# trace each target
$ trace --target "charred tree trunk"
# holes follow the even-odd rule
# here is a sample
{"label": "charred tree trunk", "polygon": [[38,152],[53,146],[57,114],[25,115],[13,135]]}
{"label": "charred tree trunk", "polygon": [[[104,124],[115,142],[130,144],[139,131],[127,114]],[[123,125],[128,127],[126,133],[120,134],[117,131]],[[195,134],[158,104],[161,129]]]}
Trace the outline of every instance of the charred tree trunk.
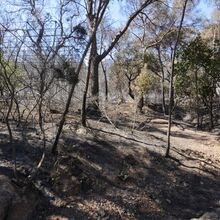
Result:
{"label": "charred tree trunk", "polygon": [[[90,69],[91,73],[89,73],[90,77],[91,92],[91,96],[92,98],[89,104],[89,108],[91,108],[97,110],[99,105],[99,63],[97,47],[97,34],[95,31],[91,44],[90,52],[89,56],[90,62]],[[90,0],[87,0],[87,13],[88,11],[87,17],[89,26],[90,36],[93,34],[93,30],[98,26],[98,19],[96,16],[94,1]],[[85,104],[86,102],[86,96],[85,98]]]}
{"label": "charred tree trunk", "polygon": [[168,114],[167,113],[166,109],[165,94],[164,79],[164,73],[162,73],[161,83],[162,95],[162,107],[164,115]]}
{"label": "charred tree trunk", "polygon": [[143,93],[142,92],[138,100],[137,105],[137,109],[139,113],[143,113],[144,101]]}
{"label": "charred tree trunk", "polygon": [[97,58],[98,57],[97,53],[93,59],[92,58],[91,65],[91,93],[92,99],[90,105],[93,109],[98,110],[99,104],[99,62]]}
{"label": "charred tree trunk", "polygon": [[[53,153],[51,154],[56,154],[57,152],[57,147],[59,140],[63,127],[63,125],[64,125],[67,113],[68,113],[72,98],[77,82],[74,82],[71,87],[71,89],[68,95],[68,98],[66,104],[65,109],[62,115],[59,125],[58,130],[56,135],[55,140],[53,144],[51,152]],[[78,72],[79,74],[79,72],[81,68],[81,64]],[[84,56],[83,59],[84,61]],[[78,74],[76,75],[78,76]]]}
{"label": "charred tree trunk", "polygon": [[[111,52],[114,47],[118,42],[123,35],[128,29],[131,23],[138,15],[141,11],[154,2],[154,0],[147,0],[149,1],[144,1],[137,10],[130,15],[125,25],[122,29],[122,30],[118,32],[107,49],[103,51],[103,53],[99,55],[98,55],[97,51],[96,32],[92,44],[93,50],[91,50],[91,53],[93,53],[93,58],[94,58],[91,64],[91,93],[93,100],[92,105],[97,109],[99,105],[99,65],[102,60]],[[94,14],[94,2],[91,0],[87,0],[87,10],[88,12],[87,17],[89,22],[89,26],[91,30],[96,26],[100,24],[101,20],[99,17],[97,17],[98,12]],[[106,0],[107,1],[103,1],[103,5],[101,4],[103,8],[102,11],[104,12],[110,1]]]}
{"label": "charred tree trunk", "polygon": [[128,93],[130,97],[134,100],[134,94],[132,89],[131,88],[131,79],[127,79],[129,80],[128,83],[128,89],[129,89]]}
{"label": "charred tree trunk", "polygon": [[[8,109],[5,120],[6,122],[7,127],[9,135],[9,139],[11,146],[12,153],[12,157],[14,161],[13,171],[14,173],[15,178],[17,179],[17,168],[16,151],[16,147],[13,142],[13,135],[9,119],[13,106],[13,104],[15,93],[13,87],[10,92],[11,92],[11,97],[9,103]],[[11,84],[10,81],[9,84]]]}
{"label": "charred tree trunk", "polygon": [[[86,120],[86,113],[87,111],[93,114],[100,115],[99,104],[99,66],[101,61],[100,57],[97,53],[96,36],[95,38],[94,36],[95,40],[93,40],[91,47],[89,62],[89,69],[88,71],[89,75],[87,80],[89,86],[89,82],[90,80],[91,92],[91,100],[89,100],[89,102],[87,106],[87,110],[84,111],[83,116],[84,118],[82,119],[83,124],[85,125],[84,121]],[[85,89],[86,94],[84,95],[83,106],[84,104],[83,108],[85,107],[87,102],[87,98],[88,88]]]}
{"label": "charred tree trunk", "polygon": [[86,80],[86,84],[85,89],[83,95],[82,105],[81,114],[81,122],[83,127],[86,127],[86,106],[87,96],[89,85],[89,81],[91,73],[91,58],[89,59],[88,70]]}
{"label": "charred tree trunk", "polygon": [[108,99],[108,84],[107,73],[105,68],[103,64],[103,62],[101,62],[101,64],[104,76],[105,86],[105,100],[107,103]]}
{"label": "charred tree trunk", "polygon": [[21,123],[21,114],[19,106],[19,103],[17,99],[15,98],[14,97],[14,102],[16,106],[17,115],[18,119],[17,118],[18,123],[17,121],[17,127],[19,127]]}
{"label": "charred tree trunk", "polygon": [[199,129],[200,125],[200,117],[199,106],[199,102],[198,87],[198,75],[196,70],[195,72],[195,80],[196,94],[196,108],[197,122],[197,129]]}
{"label": "charred tree trunk", "polygon": [[157,49],[159,61],[161,70],[161,83],[162,99],[162,107],[164,115],[166,115],[167,114],[166,109],[165,94],[165,88],[164,84],[165,80],[165,75],[163,65],[161,56],[160,45],[158,45]]}
{"label": "charred tree trunk", "polygon": [[210,103],[209,112],[210,124],[209,128],[210,126],[210,130],[212,130],[214,128],[213,113],[213,99],[214,95],[213,90],[212,90],[210,98]]}
{"label": "charred tree trunk", "polygon": [[61,133],[65,122],[66,117],[68,113],[72,98],[75,88],[78,82],[78,77],[80,72],[85,58],[90,47],[94,37],[97,29],[96,30],[97,26],[93,31],[88,42],[81,58],[79,64],[75,73],[74,81],[73,82],[71,86],[70,92],[69,92],[67,101],[65,107],[65,109],[61,117],[60,123],[59,124],[57,133],[52,147],[51,151],[53,154],[57,154],[58,143],[60,138]]}
{"label": "charred tree trunk", "polygon": [[185,0],[182,13],[180,24],[178,30],[177,37],[173,51],[172,57],[171,72],[170,76],[169,91],[169,112],[168,121],[167,138],[167,146],[166,150],[165,157],[169,157],[170,147],[170,141],[171,131],[172,121],[173,103],[173,87],[174,69],[175,61],[177,46],[179,41],[181,29],[182,29],[183,22],[185,15],[187,4],[188,0]]}
{"label": "charred tree trunk", "polygon": [[9,140],[11,145],[13,142],[13,136],[11,126],[9,120],[10,120],[9,118],[13,107],[13,103],[14,95],[15,94],[11,93],[11,97],[9,103],[8,109],[7,112],[5,119],[9,135]]}

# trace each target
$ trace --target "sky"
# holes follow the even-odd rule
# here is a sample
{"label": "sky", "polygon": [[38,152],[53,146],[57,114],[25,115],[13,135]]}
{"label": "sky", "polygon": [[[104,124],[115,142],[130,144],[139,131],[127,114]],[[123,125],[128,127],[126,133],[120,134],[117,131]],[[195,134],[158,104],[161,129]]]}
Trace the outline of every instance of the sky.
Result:
{"label": "sky", "polygon": [[[206,16],[209,20],[211,17],[211,16],[213,9],[213,4],[209,3],[212,1],[202,0],[201,0],[197,7],[197,8],[201,10],[200,14],[202,15],[200,16]],[[111,9],[112,7],[111,14],[112,12],[112,17],[115,17],[116,21],[117,20],[123,17],[123,13],[122,10],[124,10],[120,8],[117,1],[113,0],[111,0],[110,3]],[[54,0],[46,0],[47,4],[46,5],[50,6],[50,7],[54,5]],[[6,1],[7,0],[2,0],[0,1],[4,4],[2,5],[7,4]],[[18,4],[19,0],[11,0],[11,2],[17,2]],[[111,3],[112,1],[112,5]],[[51,13],[51,10],[50,11]]]}
{"label": "sky", "polygon": [[[120,27],[121,24],[125,24],[124,23],[127,19],[123,12],[124,10],[122,6],[122,9],[119,5],[117,0],[110,0],[110,6],[111,10],[110,11],[110,15],[113,20],[113,23],[115,27]],[[204,19],[207,18],[207,19],[211,19],[212,15],[213,8],[214,8],[212,4],[210,2],[212,1],[205,0],[201,0],[197,7],[196,15]],[[50,9],[55,7],[54,2],[56,1],[52,0],[48,0],[44,1],[48,4],[45,5],[48,7],[48,11],[49,13],[53,13],[53,9],[52,10]],[[1,1],[3,2],[3,6],[6,5],[7,5],[7,0],[0,0]],[[21,0],[8,0],[9,1],[17,3]],[[13,7],[10,7],[11,10],[13,10]],[[121,1],[122,4],[125,1]]]}
{"label": "sky", "polygon": [[[213,10],[214,8],[213,4],[212,4],[206,0],[201,0],[199,4],[197,4],[196,9],[197,16],[198,16],[204,19],[211,19]],[[111,10],[111,14],[112,18],[115,22],[116,27],[117,25],[120,26],[120,23],[123,23],[123,17],[126,18],[123,15],[123,7],[122,10],[117,2],[118,1],[114,1],[114,4],[110,4]],[[124,20],[126,20],[125,18]]]}
{"label": "sky", "polygon": [[211,17],[214,7],[213,9],[213,4],[212,4],[209,2],[208,4],[207,0],[203,0],[203,2],[202,0],[198,6],[197,6],[199,10],[201,10],[200,14],[202,15],[200,16],[205,16],[209,19],[211,19]]}

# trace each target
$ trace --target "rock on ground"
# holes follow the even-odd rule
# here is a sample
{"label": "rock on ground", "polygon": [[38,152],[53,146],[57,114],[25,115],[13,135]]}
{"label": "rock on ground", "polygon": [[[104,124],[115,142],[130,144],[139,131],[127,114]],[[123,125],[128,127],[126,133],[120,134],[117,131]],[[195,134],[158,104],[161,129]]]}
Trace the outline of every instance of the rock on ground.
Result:
{"label": "rock on ground", "polygon": [[18,189],[15,188],[11,182],[6,176],[2,175],[0,175],[0,218],[1,220],[5,219],[10,220],[26,220],[27,218],[30,214],[35,206],[37,202],[36,197],[30,192],[26,192],[28,193],[22,195],[18,193]]}

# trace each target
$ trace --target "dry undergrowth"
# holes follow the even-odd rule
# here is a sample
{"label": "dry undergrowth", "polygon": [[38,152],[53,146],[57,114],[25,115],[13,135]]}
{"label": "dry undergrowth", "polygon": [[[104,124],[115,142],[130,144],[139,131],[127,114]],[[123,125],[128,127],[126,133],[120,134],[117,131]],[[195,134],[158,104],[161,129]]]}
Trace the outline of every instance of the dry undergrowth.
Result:
{"label": "dry undergrowth", "polygon": [[[172,219],[188,219],[199,216],[204,212],[219,205],[220,197],[219,189],[220,147],[217,133],[212,133],[197,131],[186,123],[175,121],[173,128],[171,158],[166,160],[163,156],[165,151],[166,131],[166,120],[161,114],[155,114],[151,109],[145,109],[145,114],[136,116],[134,107],[128,104],[106,108],[103,115],[99,120],[88,119],[88,128],[82,128],[77,121],[77,116],[69,116],[65,128],[60,145],[60,154],[55,161],[49,156],[43,165],[39,177],[41,185],[52,194],[53,198],[47,198],[43,197],[31,219],[63,219]],[[35,160],[38,147],[31,149],[31,140],[22,155]],[[35,136],[31,131],[28,137],[34,140]],[[52,130],[48,134],[48,139],[53,137]],[[4,148],[0,156],[4,158]],[[48,132],[50,127],[48,122]]]}

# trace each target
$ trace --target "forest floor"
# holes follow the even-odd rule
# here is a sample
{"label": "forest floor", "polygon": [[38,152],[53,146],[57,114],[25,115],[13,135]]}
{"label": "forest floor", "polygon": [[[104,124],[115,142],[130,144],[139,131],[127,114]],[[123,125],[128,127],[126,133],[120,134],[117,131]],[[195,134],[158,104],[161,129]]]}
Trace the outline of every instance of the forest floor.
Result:
{"label": "forest floor", "polygon": [[[169,220],[176,219],[189,219],[201,216],[204,213],[220,207],[220,131],[219,127],[210,132],[197,130],[191,125],[185,122],[173,120],[170,157],[165,159],[167,119],[162,115],[148,108],[144,108],[144,114],[136,115],[134,107],[130,104],[123,104],[109,107],[103,110],[103,116],[99,118],[89,118],[87,128],[81,127],[79,122],[80,114],[69,114],[67,119],[59,146],[59,157],[53,158],[50,154],[50,147],[54,132],[55,121],[49,120],[45,125],[47,129],[47,151],[46,158],[36,180],[35,185],[41,193],[36,193],[38,203],[29,219],[65,220],[104,219],[114,220],[159,219]],[[16,133],[17,162],[18,170],[23,176],[27,175],[40,158],[42,151],[42,147],[39,140],[39,133],[36,128],[32,127],[22,132],[17,128]],[[0,141],[0,174],[13,178],[11,150],[10,146],[6,143],[8,137],[5,124],[1,124]]]}

